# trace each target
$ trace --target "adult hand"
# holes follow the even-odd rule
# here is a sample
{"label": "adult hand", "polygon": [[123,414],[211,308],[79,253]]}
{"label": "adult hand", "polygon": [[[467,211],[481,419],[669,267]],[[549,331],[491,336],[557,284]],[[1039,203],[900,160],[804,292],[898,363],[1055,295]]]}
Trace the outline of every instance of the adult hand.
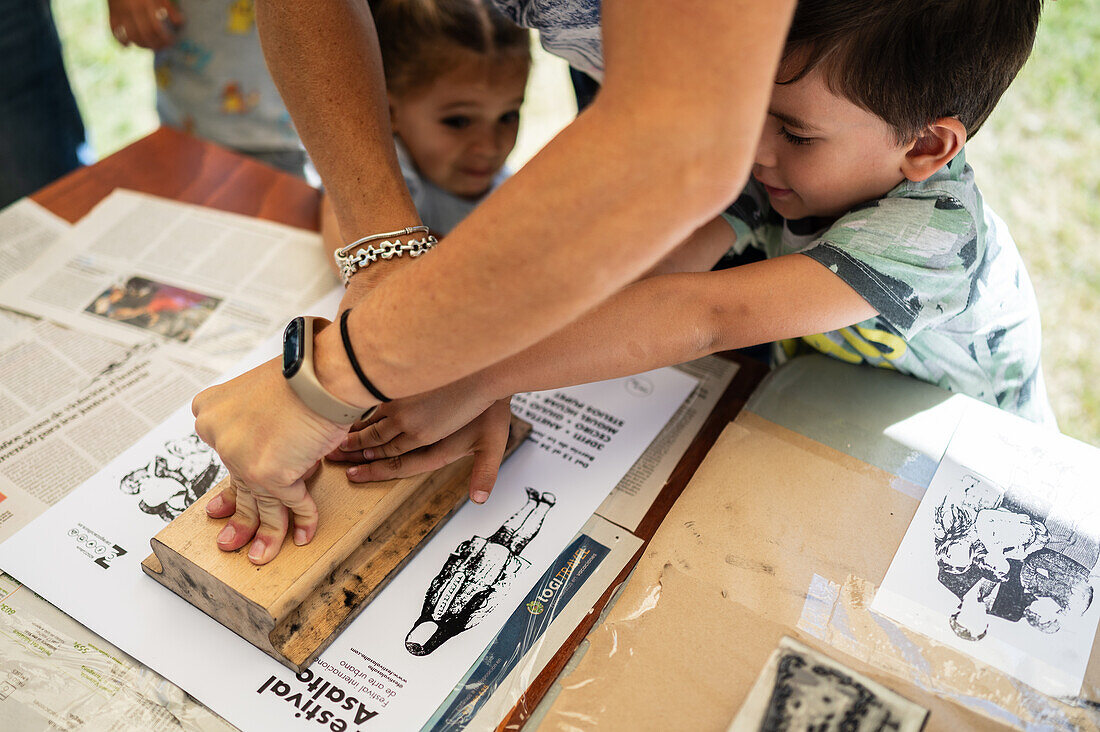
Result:
{"label": "adult hand", "polygon": [[274,359],[227,382],[201,391],[192,402],[197,434],[217,452],[230,474],[230,488],[210,501],[207,510],[212,517],[232,516],[217,538],[219,549],[233,552],[251,541],[248,558],[258,566],[269,562],[278,554],[293,516],[295,545],[311,542],[317,527],[318,511],[303,481],[312,474],[322,456],[334,449],[347,434],[348,426],[331,422],[309,410],[291,390],[281,372],[280,359]]}
{"label": "adult hand", "polygon": [[158,50],[172,45],[175,41],[175,29],[184,23],[184,16],[172,0],[108,0],[110,26],[113,34],[121,45],[126,46],[132,44],[152,50]]}
{"label": "adult hand", "polygon": [[[354,482],[379,481],[407,477],[443,467],[468,455],[475,455],[469,489],[471,501],[484,504],[493,489],[508,439],[511,415],[508,399],[497,401],[479,413],[468,423],[434,443],[385,457],[377,452],[375,459],[348,468],[348,478]],[[347,459],[348,453],[334,453],[335,459]],[[371,432],[369,422],[361,432]],[[364,459],[359,451],[358,459]]]}

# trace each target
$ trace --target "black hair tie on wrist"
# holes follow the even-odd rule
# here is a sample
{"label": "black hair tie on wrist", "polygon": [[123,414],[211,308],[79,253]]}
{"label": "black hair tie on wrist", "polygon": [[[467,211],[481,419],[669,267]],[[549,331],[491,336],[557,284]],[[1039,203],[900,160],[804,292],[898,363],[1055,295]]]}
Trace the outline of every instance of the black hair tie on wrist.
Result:
{"label": "black hair tie on wrist", "polygon": [[347,322],[350,312],[350,308],[343,311],[340,317],[340,331],[346,354],[355,373],[363,386],[376,398],[384,403],[392,401],[376,388],[363,372],[354,353],[348,330]]}

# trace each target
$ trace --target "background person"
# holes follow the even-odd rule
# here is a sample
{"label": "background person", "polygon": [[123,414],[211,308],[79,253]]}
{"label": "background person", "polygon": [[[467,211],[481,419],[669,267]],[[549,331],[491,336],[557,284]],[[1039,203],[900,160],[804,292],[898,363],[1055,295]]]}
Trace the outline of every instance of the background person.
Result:
{"label": "background person", "polygon": [[256,27],[253,0],[108,0],[111,31],[123,46],[132,44],[155,51],[154,70],[157,88],[157,110],[161,123],[209,140],[302,178],[308,160],[265,64]]}
{"label": "background person", "polygon": [[[540,344],[435,392],[386,404],[331,457],[379,462],[348,469],[354,480],[381,480],[425,471],[464,456],[471,436],[447,437],[498,401],[518,391],[541,390],[617,377],[762,342],[780,341],[777,361],[801,349],[814,349],[841,360],[894,370],[1054,426],[1041,374],[1039,309],[1024,264],[1003,222],[985,205],[962,149],[969,135],[978,130],[1029,55],[1039,18],[1041,0],[1018,0],[993,10],[974,0],[878,2],[872,9],[862,0],[803,0],[796,11],[756,154],[752,181],[735,203],[641,281],[632,284]],[[1018,526],[1013,511],[979,511],[968,543],[955,543],[964,556],[980,537],[990,549],[981,560],[1000,578],[1008,571],[1007,557],[1018,559],[1042,545],[1029,518]],[[768,261],[718,271],[707,271],[725,251],[762,248]],[[1017,535],[998,555],[988,536]]]}
{"label": "background person", "polygon": [[0,208],[35,191],[79,166],[78,151],[85,141],[84,126],[63,64],[60,42],[48,0],[0,0],[0,107]]}

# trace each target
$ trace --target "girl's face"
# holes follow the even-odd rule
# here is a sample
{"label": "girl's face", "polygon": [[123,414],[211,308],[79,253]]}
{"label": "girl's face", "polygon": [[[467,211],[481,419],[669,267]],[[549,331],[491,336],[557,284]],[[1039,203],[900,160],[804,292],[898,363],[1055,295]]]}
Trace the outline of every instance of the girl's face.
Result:
{"label": "girl's face", "polygon": [[391,120],[394,132],[403,142],[421,174],[438,186],[456,195],[473,198],[486,193],[515,144],[530,62],[522,58],[491,61],[471,52],[462,52],[448,72],[402,96],[390,95]]}

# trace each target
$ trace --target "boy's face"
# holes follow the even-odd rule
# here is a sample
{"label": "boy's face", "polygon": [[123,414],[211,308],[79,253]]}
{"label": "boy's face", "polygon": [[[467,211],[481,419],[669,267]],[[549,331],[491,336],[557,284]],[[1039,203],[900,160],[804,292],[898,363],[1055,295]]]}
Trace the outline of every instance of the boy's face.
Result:
{"label": "boy's face", "polygon": [[860,203],[883,196],[905,178],[900,167],[909,146],[897,142],[892,127],[879,117],[829,90],[820,71],[815,69],[796,82],[774,85],[768,115],[756,153],[752,174],[766,188],[772,207],[784,218],[793,220],[812,216],[835,219]]}
{"label": "boy's face", "polygon": [[487,191],[515,144],[529,65],[523,58],[491,63],[470,52],[467,59],[455,64],[447,73],[408,94],[390,97],[391,120],[395,134],[402,140],[419,171],[434,184],[459,196],[478,197]]}

